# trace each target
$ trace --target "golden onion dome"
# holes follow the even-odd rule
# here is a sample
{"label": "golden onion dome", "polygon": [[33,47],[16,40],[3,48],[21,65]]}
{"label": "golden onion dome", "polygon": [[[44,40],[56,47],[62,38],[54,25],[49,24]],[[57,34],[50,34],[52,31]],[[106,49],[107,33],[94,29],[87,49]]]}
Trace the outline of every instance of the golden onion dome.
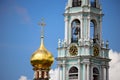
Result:
{"label": "golden onion dome", "polygon": [[[52,55],[44,46],[44,38],[43,33],[41,33],[41,43],[40,48],[33,53],[30,60],[32,66],[37,69],[42,69],[40,68],[45,69],[49,69],[51,66],[54,60],[53,56]],[[44,27],[45,26],[44,23],[42,23],[40,24]],[[42,32],[44,31],[40,31]]]}
{"label": "golden onion dome", "polygon": [[54,59],[52,55],[49,51],[48,52],[46,48],[45,48],[43,43],[41,43],[41,45],[39,49],[34,52],[31,58],[31,63],[33,67],[38,68],[46,68],[44,69],[49,68],[50,68],[51,64],[53,63]]}

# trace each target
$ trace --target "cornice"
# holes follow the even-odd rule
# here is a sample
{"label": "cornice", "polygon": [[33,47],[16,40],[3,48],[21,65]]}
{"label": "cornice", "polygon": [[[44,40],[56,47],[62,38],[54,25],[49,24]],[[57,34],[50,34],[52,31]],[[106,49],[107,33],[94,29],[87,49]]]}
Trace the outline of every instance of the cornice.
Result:
{"label": "cornice", "polygon": [[92,12],[85,12],[83,11],[81,12],[69,13],[65,13],[62,15],[67,16],[68,16],[80,14],[82,15],[87,14],[91,15],[92,14],[96,16],[102,16],[103,18],[104,14],[101,14],[100,12],[100,14]]}
{"label": "cornice", "polygon": [[110,62],[112,60],[108,58],[96,57],[89,55],[91,56],[82,55],[84,56],[79,56],[67,57],[59,57],[55,58],[57,61],[62,60],[69,60],[73,59],[71,60],[80,59],[87,59],[92,60],[103,61]]}

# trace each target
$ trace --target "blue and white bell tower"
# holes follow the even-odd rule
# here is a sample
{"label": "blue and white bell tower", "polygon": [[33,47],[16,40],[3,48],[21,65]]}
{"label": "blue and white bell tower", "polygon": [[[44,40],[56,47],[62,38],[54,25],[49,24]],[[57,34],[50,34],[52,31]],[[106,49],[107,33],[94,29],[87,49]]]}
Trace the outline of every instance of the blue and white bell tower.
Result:
{"label": "blue and white bell tower", "polygon": [[109,45],[108,41],[104,42],[102,38],[102,19],[103,15],[101,6],[99,0],[68,0],[68,2],[65,8],[64,18],[65,24],[65,36],[64,40],[59,40],[58,43],[58,57],[55,59],[58,61],[59,75],[59,80],[109,80],[109,61],[110,63],[109,54]]}

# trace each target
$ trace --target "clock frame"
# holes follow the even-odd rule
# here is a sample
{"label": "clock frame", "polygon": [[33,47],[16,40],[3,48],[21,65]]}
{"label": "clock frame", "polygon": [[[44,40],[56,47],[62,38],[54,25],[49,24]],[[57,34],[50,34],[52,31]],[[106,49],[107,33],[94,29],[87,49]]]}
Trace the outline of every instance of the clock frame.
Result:
{"label": "clock frame", "polygon": [[78,50],[77,46],[73,45],[69,48],[69,52],[71,56],[72,55],[73,57],[73,55],[77,55],[78,51]]}
{"label": "clock frame", "polygon": [[99,47],[95,45],[94,47],[93,45],[93,52],[94,56],[98,56],[99,54]]}

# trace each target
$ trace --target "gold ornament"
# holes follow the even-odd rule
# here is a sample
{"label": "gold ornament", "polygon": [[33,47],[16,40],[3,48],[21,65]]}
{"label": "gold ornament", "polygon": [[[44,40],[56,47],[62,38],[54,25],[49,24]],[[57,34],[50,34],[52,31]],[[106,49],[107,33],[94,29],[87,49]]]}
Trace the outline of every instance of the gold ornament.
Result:
{"label": "gold ornament", "polygon": [[99,54],[99,50],[98,46],[95,45],[93,48],[94,56],[98,56]]}
{"label": "gold ornament", "polygon": [[69,53],[72,55],[77,55],[78,51],[77,46],[73,45],[72,45],[69,50]]}

